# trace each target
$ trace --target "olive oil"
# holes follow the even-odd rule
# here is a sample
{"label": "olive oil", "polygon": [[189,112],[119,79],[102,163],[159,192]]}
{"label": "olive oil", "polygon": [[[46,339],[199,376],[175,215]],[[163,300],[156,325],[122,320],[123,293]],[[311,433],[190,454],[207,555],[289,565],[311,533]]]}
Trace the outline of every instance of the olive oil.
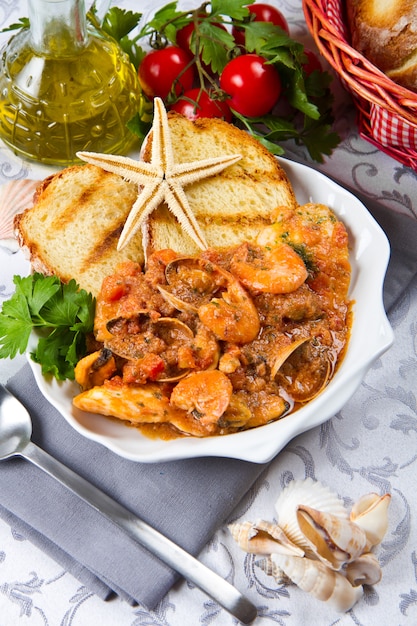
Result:
{"label": "olive oil", "polygon": [[63,24],[55,20],[48,23],[42,34],[42,45],[36,45],[31,29],[23,29],[11,39],[3,50],[0,62],[0,138],[17,153],[27,158],[50,164],[66,165],[77,161],[76,152],[82,150],[109,153],[125,153],[132,145],[134,137],[125,125],[141,107],[141,94],[136,72],[129,59],[112,39],[87,31],[85,36],[74,40],[73,33],[67,23]]}

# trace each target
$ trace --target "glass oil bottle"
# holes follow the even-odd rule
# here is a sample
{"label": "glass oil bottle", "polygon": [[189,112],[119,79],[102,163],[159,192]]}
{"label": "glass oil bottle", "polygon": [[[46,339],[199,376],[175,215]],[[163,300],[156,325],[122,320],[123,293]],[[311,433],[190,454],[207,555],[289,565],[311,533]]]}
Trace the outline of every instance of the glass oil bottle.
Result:
{"label": "glass oil bottle", "polygon": [[136,71],[128,57],[113,39],[87,25],[84,0],[28,0],[30,28],[21,28],[7,43],[0,54],[0,138],[18,155],[44,163],[65,166],[77,161],[76,152],[81,150],[115,154],[126,153],[134,142],[135,138],[125,125],[141,107],[141,93]]}

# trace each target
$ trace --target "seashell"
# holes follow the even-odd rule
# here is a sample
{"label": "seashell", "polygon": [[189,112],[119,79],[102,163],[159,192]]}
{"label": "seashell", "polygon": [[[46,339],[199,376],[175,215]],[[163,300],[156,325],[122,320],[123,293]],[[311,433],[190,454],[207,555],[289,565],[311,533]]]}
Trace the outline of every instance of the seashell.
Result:
{"label": "seashell", "polygon": [[381,496],[375,493],[369,493],[361,497],[353,506],[350,515],[350,520],[364,530],[367,538],[367,542],[366,549],[368,550],[381,542],[388,528],[388,510],[391,499],[391,495],[387,493]]}
{"label": "seashell", "polygon": [[353,586],[364,585],[373,585],[378,583],[382,577],[382,569],[376,556],[372,552],[368,552],[361,555],[346,566],[345,573],[347,578]]}
{"label": "seashell", "polygon": [[33,196],[36,189],[39,184],[39,181],[27,179],[21,180],[12,180],[0,187],[0,239],[8,239],[14,238],[14,231],[13,222],[15,215],[32,206],[33,204]]}
{"label": "seashell", "polygon": [[364,531],[351,521],[343,519],[330,513],[320,511],[304,505],[298,505],[297,510],[297,518],[300,528],[314,555],[329,567],[335,570],[340,570],[344,564],[352,561],[362,554],[365,548],[367,539]]}
{"label": "seashell", "polygon": [[362,597],[363,591],[362,586],[353,587],[349,581],[340,573],[330,569],[321,562],[312,560],[305,557],[293,556],[278,554],[274,554],[270,557],[277,567],[281,569],[291,580],[295,584],[301,589],[307,592],[317,599],[327,603],[331,607],[340,612],[345,612],[351,609],[358,600]]}
{"label": "seashell", "polygon": [[[129,360],[141,359],[142,351],[140,335],[151,329],[152,334],[163,341],[166,346],[170,346],[179,343],[190,341],[194,338],[194,333],[187,325],[177,318],[163,317],[157,317],[153,311],[142,310],[129,317],[120,316],[109,320],[106,324],[106,329],[113,337],[105,341],[105,347],[110,349],[115,354]],[[171,364],[169,372],[158,378],[158,382],[174,382],[186,376],[190,370],[177,364]]]}
{"label": "seashell", "polygon": [[224,290],[227,285],[233,278],[225,269],[206,259],[199,257],[178,257],[167,264],[165,270],[165,278],[169,289],[162,288],[160,291],[162,295],[168,299],[170,293],[172,298],[168,301],[180,310],[197,310],[201,304],[206,303],[212,299],[219,291]]}
{"label": "seashell", "polygon": [[298,505],[303,504],[324,512],[328,512],[343,519],[349,519],[348,512],[344,505],[343,501],[332,491],[321,483],[310,478],[303,480],[297,480],[293,481],[282,491],[275,504],[275,508],[278,516],[277,522],[291,541],[306,551],[311,555],[310,545],[306,540],[303,534],[300,530],[297,518],[297,509]]}
{"label": "seashell", "polygon": [[103,385],[105,380],[111,377],[117,369],[115,359],[111,351],[106,348],[102,349],[89,354],[78,361],[75,370],[75,381],[81,386],[83,390],[89,389],[97,385]]}
{"label": "seashell", "polygon": [[189,312],[193,313],[197,313],[198,309],[196,306],[187,301],[183,300],[160,285],[157,285],[157,289],[166,302],[170,304],[179,311],[187,313]]}
{"label": "seashell", "polygon": [[218,423],[221,428],[240,428],[246,425],[252,417],[252,413],[247,404],[240,398],[236,394],[232,394],[228,405],[225,411],[220,418]]}
{"label": "seashell", "polygon": [[255,523],[248,521],[241,523],[230,524],[229,529],[234,539],[241,549],[249,553],[264,555],[270,555],[277,552],[294,555],[303,556],[304,552],[290,541],[280,527],[275,524],[263,520],[259,520]]}
{"label": "seashell", "polygon": [[12,253],[18,252],[19,246],[16,240],[14,232],[14,217],[19,213],[33,205],[33,196],[38,185],[39,181],[27,179],[21,180],[12,180],[0,187],[0,245],[6,248]]}
{"label": "seashell", "polygon": [[[282,386],[294,402],[303,403],[309,402],[319,395],[327,385],[331,376],[333,369],[327,351],[314,345],[313,341],[314,337],[309,337],[301,338],[280,349],[271,368],[271,378],[276,380]],[[287,360],[302,346],[304,346],[296,358],[300,360],[296,367],[298,373],[293,375],[287,373],[285,365]],[[304,363],[309,371],[309,377],[304,375]],[[314,363],[313,371],[310,363]]]}
{"label": "seashell", "polygon": [[276,376],[279,370],[283,364],[294,351],[301,345],[311,338],[301,338],[285,346],[284,346],[279,350],[279,354],[275,358],[275,360],[271,368],[271,379],[273,380]]}
{"label": "seashell", "polygon": [[292,582],[289,578],[279,566],[272,560],[271,555],[260,560],[255,563],[266,575],[273,577],[275,581],[279,584],[289,584]]}

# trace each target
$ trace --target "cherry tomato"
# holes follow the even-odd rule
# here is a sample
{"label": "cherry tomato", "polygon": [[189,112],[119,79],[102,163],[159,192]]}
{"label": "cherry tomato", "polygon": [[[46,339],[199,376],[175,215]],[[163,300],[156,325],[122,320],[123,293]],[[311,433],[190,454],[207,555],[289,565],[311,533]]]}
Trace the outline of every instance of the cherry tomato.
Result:
{"label": "cherry tomato", "polygon": [[281,81],[278,73],[272,65],[267,64],[264,58],[255,54],[245,54],[232,59],[225,67],[220,77],[220,87],[231,97],[228,103],[231,109],[247,117],[255,117],[267,114],[277,102],[281,93]]}
{"label": "cherry tomato", "polygon": [[[289,35],[289,28],[287,20],[279,10],[273,6],[267,4],[257,3],[256,4],[252,4],[247,7],[251,13],[255,15],[254,21],[266,22],[270,22],[275,25],[281,27]],[[232,27],[232,33],[235,39],[237,45],[243,46],[245,43],[245,31],[236,27]]]}
{"label": "cherry tomato", "polygon": [[[191,22],[176,32],[176,41],[177,45],[191,55],[194,54],[191,49],[190,45],[192,36],[195,29],[195,26],[193,22]],[[226,27],[222,24],[215,24],[216,28],[219,28],[226,32],[227,32]],[[212,75],[211,67],[203,63],[204,69]]]}
{"label": "cherry tomato", "polygon": [[315,70],[322,71],[322,67],[319,59],[316,53],[310,50],[311,49],[304,48],[304,52],[307,57],[307,62],[303,64],[303,69],[307,77]]}
{"label": "cherry tomato", "polygon": [[157,95],[163,99],[167,97],[173,86],[175,80],[178,76],[178,80],[175,84],[175,92],[178,96],[184,91],[192,87],[194,80],[195,74],[193,65],[186,69],[191,60],[190,56],[182,49],[176,46],[168,46],[162,49],[149,52],[142,61],[139,67],[138,73],[139,81],[143,91],[147,97],[151,99]]}
{"label": "cherry tomato", "polygon": [[170,109],[182,114],[189,119],[193,120],[204,117],[211,118],[215,117],[222,118],[229,122],[232,120],[232,115],[229,107],[226,102],[212,99],[207,92],[201,92],[199,88],[195,88],[187,91],[181,96],[179,100],[170,107]]}
{"label": "cherry tomato", "polygon": [[194,31],[194,24],[195,23],[191,22],[176,32],[176,44],[181,48],[189,53],[193,54],[190,47],[191,38]]}
{"label": "cherry tomato", "polygon": [[[176,32],[176,44],[187,52],[193,54],[190,46],[192,34],[193,34],[195,27],[194,23],[192,21]],[[219,23],[220,24],[214,24],[216,27],[221,29],[226,32],[228,32],[226,28],[223,24]]]}

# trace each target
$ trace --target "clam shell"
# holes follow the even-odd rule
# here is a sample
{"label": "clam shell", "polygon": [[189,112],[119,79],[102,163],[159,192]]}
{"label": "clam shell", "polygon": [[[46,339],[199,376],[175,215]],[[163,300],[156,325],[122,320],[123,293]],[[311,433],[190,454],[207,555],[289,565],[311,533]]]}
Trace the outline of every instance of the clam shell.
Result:
{"label": "clam shell", "polygon": [[358,526],[349,520],[343,519],[330,513],[326,513],[300,504],[297,509],[297,518],[300,528],[314,555],[330,568],[338,571],[347,563],[351,562],[363,553],[367,541],[365,532]]}
{"label": "clam shell", "polygon": [[275,360],[271,368],[271,379],[273,380],[276,376],[279,370],[283,364],[296,349],[301,345],[311,339],[309,337],[305,337],[297,340],[288,345],[281,348],[278,355],[275,358]]}
{"label": "clam shell", "polygon": [[344,505],[343,501],[332,491],[326,486],[321,483],[310,478],[303,480],[297,480],[293,481],[282,491],[275,504],[275,508],[278,516],[277,522],[291,541],[310,554],[311,552],[310,547],[299,527],[297,516],[297,507],[300,505],[305,505],[323,512],[327,512],[343,519],[348,519],[348,512]]}
{"label": "clam shell", "polygon": [[367,550],[381,542],[388,528],[388,510],[392,496],[388,493],[381,496],[375,493],[370,493],[361,497],[353,506],[350,515],[350,520],[363,529],[367,537]]}
{"label": "clam shell", "polygon": [[280,554],[274,554],[270,557],[277,567],[281,569],[291,580],[295,584],[301,589],[309,593],[315,598],[324,602],[339,612],[345,612],[351,609],[358,600],[362,597],[363,591],[362,586],[353,587],[347,579],[340,573],[330,569],[319,561],[315,561],[304,557],[292,556]]}
{"label": "clam shell", "polygon": [[32,206],[33,206],[33,196],[36,189],[39,184],[39,181],[28,179],[22,180],[12,180],[0,187],[0,239],[14,239],[14,228],[13,223],[15,215]]}
{"label": "clam shell", "polygon": [[262,520],[256,522],[246,521],[242,523],[229,524],[229,529],[234,539],[241,549],[249,553],[261,555],[270,555],[276,552],[301,556],[304,554],[302,550],[290,542],[280,527],[273,523]]}

